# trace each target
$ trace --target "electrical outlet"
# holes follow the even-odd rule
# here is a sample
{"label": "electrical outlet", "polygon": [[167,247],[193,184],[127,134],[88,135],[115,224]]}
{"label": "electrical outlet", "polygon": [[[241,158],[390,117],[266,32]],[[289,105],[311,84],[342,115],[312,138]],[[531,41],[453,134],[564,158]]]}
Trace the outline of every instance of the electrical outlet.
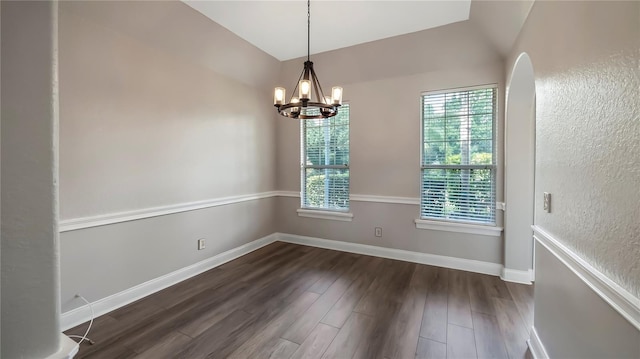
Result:
{"label": "electrical outlet", "polygon": [[198,250],[201,250],[205,249],[205,240],[203,237],[202,239],[198,239],[197,246]]}
{"label": "electrical outlet", "polygon": [[375,236],[378,237],[382,237],[382,228],[380,227],[375,227]]}
{"label": "electrical outlet", "polygon": [[544,199],[543,206],[543,210],[550,214],[551,211],[551,194],[547,192],[544,192]]}

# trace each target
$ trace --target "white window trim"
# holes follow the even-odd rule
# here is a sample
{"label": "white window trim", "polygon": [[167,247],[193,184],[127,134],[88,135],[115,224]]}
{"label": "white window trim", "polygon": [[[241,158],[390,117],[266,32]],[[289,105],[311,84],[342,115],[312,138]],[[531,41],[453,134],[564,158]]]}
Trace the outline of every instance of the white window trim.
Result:
{"label": "white window trim", "polygon": [[[422,101],[423,96],[427,95],[442,94],[454,91],[468,91],[489,88],[496,88],[495,96],[496,114],[494,119],[493,146],[493,154],[496,159],[492,166],[495,176],[493,185],[495,193],[494,201],[496,210],[506,210],[506,202],[498,202],[497,184],[498,164],[499,158],[497,145],[499,112],[499,86],[497,82],[479,85],[455,88],[426,91],[421,92],[420,109],[420,120],[421,124],[420,145],[420,182],[419,194],[422,189],[422,179],[423,153],[422,147],[424,142],[423,135],[425,134],[423,129],[424,125]],[[452,222],[446,219],[440,220],[433,218],[426,219],[420,217],[422,214],[421,194],[418,198],[419,214],[419,218],[415,220],[416,228],[421,229],[435,230],[487,235],[496,236],[500,236],[503,228],[490,223],[477,225],[464,223]],[[484,228],[494,228],[499,230],[496,235],[494,231],[483,230]],[[494,218],[497,222],[497,212]],[[475,229],[471,227],[480,227]],[[492,234],[483,234],[485,233],[494,233]]]}
{"label": "white window trim", "polygon": [[301,208],[297,209],[298,217],[303,217],[320,219],[342,221],[347,222],[351,222],[353,218],[353,213],[350,212],[332,211],[320,209],[311,209]]}
{"label": "white window trim", "polygon": [[421,219],[416,219],[415,222],[417,229],[442,231],[464,233],[496,237],[500,237],[504,227],[500,227],[488,225],[473,224],[453,222]]}
{"label": "white window trim", "polygon": [[[301,172],[300,173],[300,190],[299,194],[301,202],[298,211],[298,215],[301,217],[317,218],[326,219],[331,219],[343,221],[352,221],[349,219],[338,219],[343,217],[341,216],[335,216],[334,213],[349,213],[351,197],[350,193],[351,189],[349,186],[349,207],[342,210],[338,210],[334,211],[326,208],[319,208],[305,207],[304,204],[306,194],[305,191],[305,174],[306,166],[304,160],[300,163]],[[306,151],[306,141],[303,120],[300,123],[300,143],[301,159],[304,159]],[[351,150],[351,120],[349,114],[349,153]],[[338,168],[350,170],[350,160],[349,162]],[[350,107],[348,102],[343,101],[343,107],[345,105]],[[304,215],[299,211],[305,211]],[[314,213],[306,213],[306,211],[310,211]],[[319,212],[325,213],[320,215]],[[351,180],[349,174],[349,182]]]}

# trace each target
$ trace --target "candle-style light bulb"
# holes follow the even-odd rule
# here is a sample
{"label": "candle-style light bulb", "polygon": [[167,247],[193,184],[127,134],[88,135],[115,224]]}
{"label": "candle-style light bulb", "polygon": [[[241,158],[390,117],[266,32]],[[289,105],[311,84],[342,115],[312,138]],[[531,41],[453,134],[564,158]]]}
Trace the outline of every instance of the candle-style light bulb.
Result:
{"label": "candle-style light bulb", "polygon": [[339,87],[337,86],[332,88],[332,101],[334,105],[341,105],[342,103],[342,97],[343,91],[342,87]]}
{"label": "candle-style light bulb", "polygon": [[[291,102],[292,104],[296,104],[300,102],[299,98],[297,97],[292,97]],[[300,110],[300,108],[298,107],[292,107],[291,110],[292,113],[298,113]]]}
{"label": "candle-style light bulb", "polygon": [[280,87],[276,87],[274,93],[274,105],[283,105],[285,100],[286,95],[286,91],[285,88]]}
{"label": "candle-style light bulb", "polygon": [[311,97],[311,81],[309,80],[304,80],[304,79],[300,81],[299,86],[299,97],[302,99],[310,99]]}

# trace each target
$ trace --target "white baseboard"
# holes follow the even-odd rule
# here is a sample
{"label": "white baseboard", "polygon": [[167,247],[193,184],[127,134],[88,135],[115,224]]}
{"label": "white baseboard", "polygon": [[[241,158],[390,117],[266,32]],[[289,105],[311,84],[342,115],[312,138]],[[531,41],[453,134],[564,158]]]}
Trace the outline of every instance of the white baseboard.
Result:
{"label": "white baseboard", "polygon": [[518,270],[506,268],[503,267],[500,276],[503,281],[505,281],[523,284],[531,285],[533,281],[533,269],[525,270]]}
{"label": "white baseboard", "polygon": [[58,351],[46,357],[45,359],[71,359],[78,353],[79,349],[79,344],[64,334],[60,333],[60,340],[59,347]]}
{"label": "white baseboard", "polygon": [[527,340],[527,344],[534,359],[550,359],[543,344],[534,326],[531,330],[531,335],[529,340]]}
{"label": "white baseboard", "polygon": [[[237,258],[274,242],[278,241],[379,257],[473,272],[497,276],[501,276],[505,280],[520,282],[518,279],[525,276],[519,271],[504,270],[502,264],[446,256],[347,242],[282,233],[274,233],[272,234],[191,265],[98,300],[92,303],[95,316],[100,316],[187,279]],[[63,331],[88,321],[90,317],[90,310],[84,306],[61,314],[61,327]],[[522,271],[530,278],[529,272]]]}
{"label": "white baseboard", "polygon": [[284,242],[310,246],[372,256],[430,265],[473,272],[498,276],[501,274],[502,265],[495,263],[430,254],[361,244],[339,241],[282,233],[277,233],[277,240]]}
{"label": "white baseboard", "polygon": [[[207,259],[143,283],[107,297],[100,299],[92,303],[93,310],[96,317],[107,313],[149,295],[223,264],[274,242],[277,238],[275,233],[264,237],[227,251]],[[61,330],[64,331],[90,320],[90,310],[83,306],[61,314]]]}

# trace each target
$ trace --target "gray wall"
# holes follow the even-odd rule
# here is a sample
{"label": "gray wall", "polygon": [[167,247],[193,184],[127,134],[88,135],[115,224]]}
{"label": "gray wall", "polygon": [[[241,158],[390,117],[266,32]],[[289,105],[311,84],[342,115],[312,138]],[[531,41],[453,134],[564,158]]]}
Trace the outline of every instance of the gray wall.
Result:
{"label": "gray wall", "polygon": [[[241,81],[245,71],[253,72],[268,64],[272,73],[279,70],[279,62],[255,48],[243,49],[244,41],[236,37],[225,39],[224,45],[205,35],[227,31],[180,2],[125,3],[62,2],[60,6],[60,45],[61,137],[60,155],[61,177],[61,220],[272,190],[275,189],[273,117],[264,118],[263,107],[271,101],[270,91],[259,82],[248,85]],[[202,67],[201,47],[217,49],[217,57],[245,59],[252,57],[257,65],[244,68],[239,62],[234,69]],[[157,37],[167,37],[161,30],[168,28],[174,38],[190,40],[192,47],[181,49],[155,46]],[[146,30],[126,27],[125,19],[136,14],[145,20]],[[162,9],[167,15],[152,17]]]}
{"label": "gray wall", "polygon": [[[640,296],[640,247],[638,243],[640,236],[640,171],[640,120],[639,116],[640,3],[636,2],[536,2],[507,64],[512,67],[516,57],[523,51],[531,56],[536,80],[536,138],[535,221],[538,226],[636,297]],[[538,250],[536,271],[535,326],[552,357],[582,357],[586,355],[613,357],[638,356],[638,332],[605,305],[595,303],[594,294],[581,287],[576,277],[562,269],[544,250]],[[542,210],[542,192],[552,192],[552,210],[549,214]],[[635,352],[624,351],[629,345],[613,345],[622,340],[635,340]],[[586,326],[601,326],[605,317],[610,328],[605,334]]]}
{"label": "gray wall", "polygon": [[[213,199],[275,190],[275,128],[273,116],[264,116],[264,104],[271,102],[271,91],[280,68],[280,62],[237,37],[181,2],[61,2],[60,7],[60,200],[62,221],[158,208]],[[81,305],[73,294],[80,293],[90,301],[95,301],[275,232],[274,198],[257,200],[61,233],[62,312]],[[197,251],[196,240],[206,238],[206,250]]]}
{"label": "gray wall", "polygon": [[512,269],[523,271],[533,269],[533,244],[531,227],[534,222],[535,139],[535,80],[532,65],[529,56],[523,53],[509,75],[506,92],[505,135],[505,195],[506,209],[504,217],[504,237],[505,253],[504,264],[506,269]]}
{"label": "gray wall", "polygon": [[[419,196],[420,92],[498,82],[502,100],[506,75],[520,51],[530,52],[536,75],[539,129],[544,138],[537,143],[536,205],[541,208],[541,191],[554,193],[553,213],[536,212],[539,224],[637,296],[638,223],[640,194],[632,185],[638,182],[638,156],[627,155],[638,151],[638,121],[630,121],[638,96],[633,64],[638,62],[638,3],[536,3],[507,64],[469,21],[316,55],[313,59],[324,86],[342,85],[351,108],[351,194],[411,197]],[[280,63],[179,2],[120,3],[66,2],[61,4],[61,160],[61,212],[65,220],[271,190],[299,191],[299,122],[264,114],[264,103],[271,103],[271,90],[276,84],[292,89],[303,59]],[[413,220],[418,217],[418,206],[352,202],[353,223],[297,217],[299,198],[281,197],[63,233],[61,241],[62,298],[64,311],[80,304],[70,299],[75,292],[85,293],[94,301],[276,231],[501,263],[503,256],[503,239],[416,229]],[[536,295],[536,316],[550,314],[548,301]],[[195,251],[195,239],[205,237],[209,241],[207,251]],[[550,321],[538,320],[550,334],[561,327]],[[373,237],[373,225],[385,228],[382,240]],[[499,142],[499,179],[502,175],[503,143]],[[116,270],[104,278],[101,269],[115,266]],[[89,279],[97,277],[106,284],[100,289]],[[549,346],[552,355],[571,348],[571,342],[564,350]],[[502,200],[503,184],[498,182],[498,201]],[[596,86],[604,86],[609,92],[592,92]],[[542,278],[552,272],[537,267]],[[498,138],[504,130],[501,114]],[[597,145],[611,150],[594,151]],[[566,315],[580,315],[569,308]],[[552,284],[542,279],[541,287]]]}
{"label": "gray wall", "polygon": [[[74,294],[80,292],[91,301],[98,300],[185,267],[264,236],[276,232],[274,215],[275,199],[271,198],[169,215],[62,233],[61,242],[62,313],[78,306],[78,301],[73,299]],[[206,249],[198,251],[196,244],[197,238],[206,238]]]}
{"label": "gray wall", "polygon": [[550,358],[591,358],[595,359],[608,358],[627,358],[631,359],[640,357],[640,332],[599,296],[547,249],[536,242],[536,266],[537,270],[534,298],[535,303],[534,318],[534,326]]}
{"label": "gray wall", "polygon": [[1,24],[2,77],[1,81],[2,151],[1,205],[2,245],[1,271],[2,291],[1,303],[2,321],[1,325],[2,345],[0,356],[4,358],[24,358],[45,357],[57,351],[59,346],[59,271],[57,217],[57,134],[58,130],[57,47],[57,2],[6,2],[2,1]]}
{"label": "gray wall", "polygon": [[[312,59],[324,87],[339,85],[344,87],[345,99],[350,105],[350,194],[419,198],[420,182],[420,136],[421,130],[420,103],[421,93],[427,91],[495,83],[499,85],[499,98],[504,98],[504,66],[500,57],[472,23],[462,22],[436,28],[315,55]],[[417,229],[413,221],[419,217],[419,207],[415,205],[382,204],[365,202],[351,202],[354,222],[333,223],[327,220],[298,217],[295,209],[299,207],[299,198],[280,198],[278,210],[280,217],[278,228],[283,232],[422,252],[491,262],[502,264],[502,238]],[[278,189],[300,192],[300,122],[278,117],[277,124],[277,161]],[[302,65],[302,58],[284,62],[280,80],[291,92]],[[498,139],[503,131],[503,101],[499,100]],[[498,140],[498,178],[502,178],[502,142]],[[383,226],[383,239],[374,237],[374,226]],[[502,201],[502,180],[497,183],[497,200]],[[498,211],[498,224],[502,222],[502,212]]]}
{"label": "gray wall", "polygon": [[[296,211],[300,206],[300,198],[280,197],[278,201],[279,231],[291,234],[398,249],[452,257],[496,263],[502,263],[502,239],[497,237],[451,232],[416,229],[413,219],[417,218],[418,206],[414,205],[364,202],[352,201],[349,208],[354,215],[352,222],[346,222],[303,217],[298,217]],[[374,237],[374,227],[383,227],[383,238]]]}
{"label": "gray wall", "polygon": [[[640,42],[640,2],[585,2],[541,2],[534,5],[508,64],[512,66],[515,59],[521,52],[527,52],[532,60],[536,81],[536,143],[535,216],[536,224],[562,242],[598,269],[636,296],[640,296],[640,245],[640,205],[640,155],[640,102],[640,76],[638,67]],[[550,192],[552,196],[552,213],[542,211],[542,192]]]}

